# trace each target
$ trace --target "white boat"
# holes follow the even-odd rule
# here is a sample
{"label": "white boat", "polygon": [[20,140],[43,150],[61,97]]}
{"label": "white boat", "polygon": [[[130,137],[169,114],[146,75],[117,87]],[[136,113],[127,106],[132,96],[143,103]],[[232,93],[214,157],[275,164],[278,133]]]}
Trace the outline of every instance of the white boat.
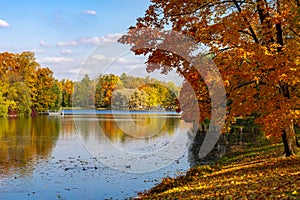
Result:
{"label": "white boat", "polygon": [[49,111],[46,113],[50,116],[60,116],[64,114],[61,112],[53,111]]}

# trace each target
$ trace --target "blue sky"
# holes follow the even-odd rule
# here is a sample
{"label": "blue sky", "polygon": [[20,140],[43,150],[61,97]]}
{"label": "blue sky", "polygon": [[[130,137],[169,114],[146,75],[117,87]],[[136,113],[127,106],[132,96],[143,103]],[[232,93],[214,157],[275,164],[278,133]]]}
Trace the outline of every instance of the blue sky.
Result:
{"label": "blue sky", "polygon": [[120,74],[124,72],[135,75],[142,75],[145,71],[145,57],[137,57],[130,53],[127,46],[116,43],[117,39],[126,32],[129,27],[135,24],[137,18],[143,16],[146,10],[150,4],[150,0],[53,0],[0,0],[1,4],[0,11],[0,52],[7,52],[19,53],[25,51],[31,51],[35,53],[38,62],[44,67],[48,67],[54,72],[54,76],[59,79],[65,78],[79,80],[85,73],[93,77],[101,73],[112,73]]}

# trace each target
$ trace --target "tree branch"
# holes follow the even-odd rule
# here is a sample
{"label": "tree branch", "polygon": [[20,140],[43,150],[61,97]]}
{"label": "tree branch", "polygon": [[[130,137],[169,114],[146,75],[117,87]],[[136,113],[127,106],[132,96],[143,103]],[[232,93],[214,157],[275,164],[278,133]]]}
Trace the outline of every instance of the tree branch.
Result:
{"label": "tree branch", "polygon": [[[217,54],[220,52],[223,52],[234,48],[236,47],[225,47],[227,48],[220,49]],[[206,56],[211,55],[217,53],[215,52],[209,52],[203,55]],[[215,56],[212,58],[213,59]]]}
{"label": "tree branch", "polygon": [[[254,39],[255,43],[257,43],[258,45],[259,41],[256,35],[254,30],[248,21],[244,16],[243,19],[248,25],[249,29],[249,30],[253,39]],[[233,0],[234,3],[238,11],[240,12],[242,11],[240,6],[237,1],[238,0]]]}
{"label": "tree branch", "polygon": [[300,34],[299,34],[291,28],[288,29],[293,32],[296,36],[300,37]]}
{"label": "tree branch", "polygon": [[[281,52],[282,48],[284,44],[283,37],[283,31],[281,25],[281,23],[276,23],[275,28],[276,26],[276,39],[278,44],[280,44],[280,47],[277,48],[277,51],[280,52]],[[277,11],[280,15],[280,2],[278,0],[276,1],[277,7]]]}
{"label": "tree branch", "polygon": [[[189,15],[194,13],[201,9],[205,8],[206,7],[211,7],[222,4],[227,3],[232,3],[237,0],[223,0],[225,1],[213,2],[215,3],[209,2],[202,5],[200,3],[197,8],[189,12],[174,14],[168,14],[167,16],[173,17],[174,16],[180,16]],[[245,3],[245,1],[239,1],[237,2]]]}
{"label": "tree branch", "polygon": [[252,81],[247,82],[239,84],[239,85],[233,88],[234,89],[239,89],[240,88],[251,84],[257,82],[256,80],[252,80]]}

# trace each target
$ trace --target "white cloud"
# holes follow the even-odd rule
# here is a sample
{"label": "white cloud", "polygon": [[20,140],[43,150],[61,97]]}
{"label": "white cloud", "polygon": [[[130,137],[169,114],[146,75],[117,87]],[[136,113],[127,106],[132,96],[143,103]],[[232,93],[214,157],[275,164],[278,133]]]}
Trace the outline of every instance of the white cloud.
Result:
{"label": "white cloud", "polygon": [[89,64],[96,64],[94,63],[108,64],[110,63],[112,65],[143,65],[145,61],[143,60],[142,60],[131,58],[130,59],[122,57],[108,57],[102,54],[91,55],[92,60],[89,61],[91,62],[86,61],[88,65]]}
{"label": "white cloud", "polygon": [[53,56],[51,57],[45,57],[40,60],[40,62],[45,63],[71,63],[75,62],[75,60],[71,58],[65,57],[57,57]]}
{"label": "white cloud", "polygon": [[89,74],[90,72],[90,70],[79,68],[75,68],[77,69],[72,69],[68,71],[69,73],[76,74],[80,74],[84,75],[85,74]]}
{"label": "white cloud", "polygon": [[48,47],[46,48],[51,47],[50,45],[46,44],[46,42],[42,40],[38,43],[43,47]]}
{"label": "white cloud", "polygon": [[116,34],[108,34],[104,36],[96,37],[85,37],[78,40],[79,45],[80,44],[97,45],[107,43],[117,43],[118,39],[124,34],[118,33],[114,33]]}
{"label": "white cloud", "polygon": [[84,13],[90,15],[96,15],[97,14],[95,10],[85,10]]}
{"label": "white cloud", "polygon": [[[66,47],[84,45],[96,45],[112,43],[117,43],[118,39],[124,34],[119,33],[115,33],[113,34],[108,34],[104,36],[87,37],[83,37],[79,39],[75,40],[62,41],[57,43],[56,46],[59,47]],[[45,45],[44,41],[42,41],[40,42],[41,46],[43,44]],[[42,42],[44,43],[41,43]]]}
{"label": "white cloud", "polygon": [[62,50],[61,53],[64,54],[73,54],[73,51],[69,49],[65,49],[67,50]]}
{"label": "white cloud", "polygon": [[114,59],[115,61],[115,63],[120,64],[134,64],[141,63],[139,62],[135,59],[127,59],[123,57],[118,58]]}
{"label": "white cloud", "polygon": [[8,27],[11,25],[9,23],[4,20],[0,19],[0,27]]}
{"label": "white cloud", "polygon": [[95,60],[99,61],[103,61],[107,60],[107,57],[101,54],[96,54],[98,55],[94,55],[91,57]]}
{"label": "white cloud", "polygon": [[99,44],[104,40],[100,37],[85,37],[83,38],[82,38],[78,41],[82,44],[86,44],[97,45]]}
{"label": "white cloud", "polygon": [[106,43],[115,43],[113,42],[117,43],[118,39],[124,34],[121,33],[116,33],[112,34],[108,34],[102,37],[103,38],[103,42]]}
{"label": "white cloud", "polygon": [[78,45],[78,42],[74,40],[69,40],[68,41],[58,42],[57,45],[59,47],[76,46]]}

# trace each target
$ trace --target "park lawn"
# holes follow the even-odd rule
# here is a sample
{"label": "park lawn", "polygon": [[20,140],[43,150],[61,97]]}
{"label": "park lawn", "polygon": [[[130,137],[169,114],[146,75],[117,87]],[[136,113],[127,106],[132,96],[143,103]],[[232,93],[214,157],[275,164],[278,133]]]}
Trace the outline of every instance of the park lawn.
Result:
{"label": "park lawn", "polygon": [[280,157],[283,151],[282,145],[278,144],[266,144],[260,147],[253,147],[242,150],[237,150],[222,158],[215,164],[196,167],[189,170],[186,175],[175,178],[166,178],[160,183],[148,191],[140,194],[139,198],[144,199],[300,199],[300,156],[287,158]]}

